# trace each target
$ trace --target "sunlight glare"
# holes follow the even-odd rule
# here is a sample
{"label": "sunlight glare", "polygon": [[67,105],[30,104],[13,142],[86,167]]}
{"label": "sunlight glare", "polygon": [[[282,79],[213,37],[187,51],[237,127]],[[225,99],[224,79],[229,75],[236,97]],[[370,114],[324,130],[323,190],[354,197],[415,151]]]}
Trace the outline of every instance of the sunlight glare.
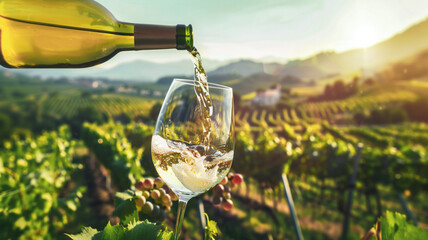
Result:
{"label": "sunlight glare", "polygon": [[364,48],[368,47],[374,44],[379,40],[376,32],[370,25],[366,23],[362,23],[356,27],[354,32],[353,43],[352,45]]}

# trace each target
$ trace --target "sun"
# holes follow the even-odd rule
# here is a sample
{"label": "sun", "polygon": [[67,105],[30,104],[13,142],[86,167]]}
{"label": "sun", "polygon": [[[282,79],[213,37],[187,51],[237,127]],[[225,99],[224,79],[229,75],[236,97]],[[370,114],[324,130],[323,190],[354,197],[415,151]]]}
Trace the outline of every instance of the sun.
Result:
{"label": "sun", "polygon": [[368,23],[362,23],[358,25],[354,28],[353,35],[352,45],[356,46],[357,47],[365,48],[370,46],[374,44],[378,41],[378,35],[374,28]]}

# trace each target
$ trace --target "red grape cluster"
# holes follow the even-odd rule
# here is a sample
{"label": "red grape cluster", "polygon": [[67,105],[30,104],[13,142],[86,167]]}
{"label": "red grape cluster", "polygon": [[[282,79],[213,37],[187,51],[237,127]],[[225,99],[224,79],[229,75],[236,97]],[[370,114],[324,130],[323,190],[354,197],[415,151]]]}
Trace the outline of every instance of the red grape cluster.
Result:
{"label": "red grape cluster", "polygon": [[214,196],[213,197],[213,203],[216,205],[221,205],[224,210],[229,211],[233,208],[233,203],[231,199],[231,189],[240,184],[243,182],[243,177],[241,174],[237,173],[229,173],[221,182],[213,187],[212,191]]}
{"label": "red grape cluster", "polygon": [[173,191],[166,185],[160,177],[158,177],[153,180],[152,178],[147,178],[136,183],[136,188],[142,193],[135,200],[138,212],[139,210],[145,215],[161,221],[166,217],[166,213],[169,212],[173,203],[171,202],[179,199]]}

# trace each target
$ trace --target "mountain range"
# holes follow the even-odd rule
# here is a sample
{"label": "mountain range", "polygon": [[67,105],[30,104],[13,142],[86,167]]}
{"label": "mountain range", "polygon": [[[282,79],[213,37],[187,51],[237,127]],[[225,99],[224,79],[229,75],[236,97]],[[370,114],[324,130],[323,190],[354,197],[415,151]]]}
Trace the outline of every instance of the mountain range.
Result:
{"label": "mountain range", "polygon": [[[143,82],[154,82],[161,77],[171,75],[192,75],[194,70],[189,56],[189,59],[185,60],[162,63],[149,62],[151,61],[138,60],[122,63],[110,68],[105,68],[101,65],[93,67],[76,69],[69,69],[65,68],[61,69],[38,69],[34,68],[24,69],[6,69],[0,66],[0,70],[4,70],[18,74],[23,74],[33,76],[38,76],[44,78],[58,78],[63,77],[70,78],[87,77],[108,79],[115,80],[121,80]],[[207,69],[207,71],[212,70],[226,63],[223,62],[212,60],[207,60],[203,62]]]}
{"label": "mountain range", "polygon": [[216,70],[210,73],[214,74],[236,73],[244,77],[252,74],[255,72],[263,72],[267,74],[284,76],[291,75],[305,79],[316,79],[334,75],[364,70],[370,71],[377,71],[401,60],[413,57],[422,52],[428,49],[428,19],[416,24],[386,40],[364,49],[355,49],[339,53],[331,51],[322,52],[305,59],[299,59],[290,61],[285,64],[273,63],[264,63],[246,60],[231,63]]}

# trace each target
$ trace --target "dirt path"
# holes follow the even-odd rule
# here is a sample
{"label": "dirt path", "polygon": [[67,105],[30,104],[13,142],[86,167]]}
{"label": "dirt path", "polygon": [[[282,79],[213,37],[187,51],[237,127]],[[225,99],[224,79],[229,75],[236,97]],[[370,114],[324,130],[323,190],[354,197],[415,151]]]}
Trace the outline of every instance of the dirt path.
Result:
{"label": "dirt path", "polygon": [[114,189],[107,187],[106,182],[106,177],[104,173],[103,169],[96,160],[96,158],[90,155],[87,160],[84,172],[86,186],[87,188],[87,202],[90,207],[95,212],[96,218],[100,220],[95,225],[104,227],[106,223],[106,218],[110,221],[112,225],[118,222],[118,217],[111,217],[114,210],[114,195],[116,191]]}

